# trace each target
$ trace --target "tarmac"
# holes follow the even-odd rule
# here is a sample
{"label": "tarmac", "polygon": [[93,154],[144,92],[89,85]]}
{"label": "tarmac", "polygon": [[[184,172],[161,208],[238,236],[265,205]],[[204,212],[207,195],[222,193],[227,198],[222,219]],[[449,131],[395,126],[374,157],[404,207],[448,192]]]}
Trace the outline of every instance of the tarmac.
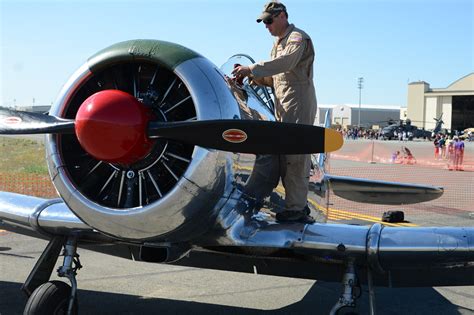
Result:
{"label": "tarmac", "polygon": [[[340,297],[342,286],[338,283],[330,283],[318,281],[219,271],[136,262],[80,249],[81,261],[84,267],[78,272],[79,313],[84,314],[230,314],[327,314]],[[368,174],[370,178],[385,179],[396,176],[393,180],[411,178],[421,183],[434,181],[445,188],[445,195],[439,199],[413,209],[406,208],[409,224],[421,226],[445,225],[462,226],[474,226],[474,219],[469,216],[473,211],[473,172],[451,172],[441,166],[411,165],[389,165],[380,161],[373,163],[365,157],[358,160],[344,159],[343,155],[359,158],[371,141],[360,140],[346,143],[339,157],[333,155],[331,170],[340,175],[343,170],[348,176]],[[474,314],[474,286],[458,287],[412,288],[376,288],[375,293],[377,314]],[[0,315],[21,314],[27,298],[19,289],[46,245],[45,241],[0,230]],[[339,202],[335,199],[331,207],[342,212],[338,216],[330,217],[328,221],[341,223],[372,224],[387,207],[368,205],[363,206]],[[431,142],[409,142],[409,146],[420,161],[431,161]],[[360,314],[369,314],[367,287],[363,287],[356,311]],[[386,146],[389,153],[400,145],[397,141],[377,143],[379,148]],[[474,143],[466,143],[466,155],[474,156]],[[443,164],[433,160],[433,164]],[[447,196],[449,200],[442,200]]]}
{"label": "tarmac", "polygon": [[[443,195],[438,199],[423,203],[392,206],[357,203],[330,195],[330,200],[332,212],[335,216],[341,214],[340,222],[344,216],[351,220],[358,219],[360,224],[375,222],[381,218],[383,212],[391,210],[404,210],[406,221],[400,225],[412,224],[418,226],[474,226],[474,142],[465,142],[464,162],[462,167],[463,171],[450,171],[448,167],[449,160],[443,159],[435,159],[433,143],[426,141],[408,141],[404,142],[394,141],[349,140],[345,142],[342,149],[331,154],[329,171],[331,174],[388,181],[438,186],[444,189]],[[405,162],[399,163],[393,163],[390,158],[393,151],[401,150],[402,146],[409,148],[416,160],[412,165]]]}
{"label": "tarmac", "polygon": [[[330,283],[318,281],[209,270],[130,261],[85,250],[79,250],[83,267],[78,273],[79,314],[276,314],[327,314],[340,296],[342,286],[337,283]],[[377,314],[438,314],[442,315],[467,314],[474,314],[474,286],[464,287],[413,288],[375,288]],[[26,303],[26,296],[19,290],[46,245],[45,241],[5,232],[0,235],[0,315],[21,314]],[[363,292],[355,310],[360,314],[369,314],[367,287],[363,287]]]}

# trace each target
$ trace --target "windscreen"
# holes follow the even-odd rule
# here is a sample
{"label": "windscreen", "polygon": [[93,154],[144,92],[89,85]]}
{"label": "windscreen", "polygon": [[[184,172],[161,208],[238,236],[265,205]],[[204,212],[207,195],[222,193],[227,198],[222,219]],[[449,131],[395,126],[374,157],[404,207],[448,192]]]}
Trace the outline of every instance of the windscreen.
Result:
{"label": "windscreen", "polygon": [[[244,78],[242,82],[237,83],[243,85],[248,85],[253,91],[256,97],[263,103],[273,112],[274,108],[273,92],[270,87],[259,86],[255,84],[253,84],[251,80],[249,82],[248,78]],[[243,54],[238,54],[229,58],[219,69],[229,78],[233,78],[232,72],[235,67],[240,66],[248,66],[255,63],[254,59],[247,55]]]}

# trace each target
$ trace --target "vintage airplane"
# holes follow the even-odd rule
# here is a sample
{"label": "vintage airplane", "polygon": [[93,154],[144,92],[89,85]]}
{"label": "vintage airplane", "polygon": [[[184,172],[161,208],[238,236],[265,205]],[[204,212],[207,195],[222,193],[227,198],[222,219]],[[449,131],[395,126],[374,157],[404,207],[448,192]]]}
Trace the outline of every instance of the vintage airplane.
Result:
{"label": "vintage airplane", "polygon": [[[323,172],[328,153],[342,146],[342,137],[334,131],[320,127],[278,123],[274,121],[273,105],[269,91],[248,82],[236,82],[205,58],[193,51],[176,44],[153,40],[135,40],[116,44],[93,55],[66,83],[49,115],[0,110],[0,134],[45,133],[47,159],[51,178],[61,198],[49,200],[6,192],[0,192],[0,228],[50,240],[22,288],[29,296],[24,314],[77,314],[77,293],[76,272],[81,267],[77,252],[78,247],[135,260],[235,271],[343,282],[343,293],[330,312],[334,314],[354,305],[361,284],[368,283],[371,312],[375,312],[373,286],[409,286],[474,285],[474,228],[427,227],[419,228],[393,227],[376,224],[369,226],[323,223],[282,223],[275,221],[270,211],[259,211],[263,200],[272,190],[276,154],[319,153],[310,187],[312,194],[324,203],[329,191],[353,201],[386,204],[407,204],[438,198],[444,191],[438,187],[376,181],[329,175]],[[58,271],[59,276],[68,278],[71,284],[49,280],[63,246],[64,261]],[[242,63],[243,56],[235,56],[229,63]],[[265,200],[262,208],[271,208],[271,201]]]}

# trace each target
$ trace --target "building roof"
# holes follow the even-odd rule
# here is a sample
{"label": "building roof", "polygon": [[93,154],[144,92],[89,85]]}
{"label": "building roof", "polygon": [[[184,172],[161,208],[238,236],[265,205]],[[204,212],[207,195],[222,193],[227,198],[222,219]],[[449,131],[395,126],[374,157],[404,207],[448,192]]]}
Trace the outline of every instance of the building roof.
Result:
{"label": "building roof", "polygon": [[411,82],[407,85],[411,85],[422,84],[429,85],[429,83],[421,80],[413,82]]}
{"label": "building roof", "polygon": [[[365,104],[361,104],[361,108],[364,109],[376,109],[395,110],[399,110],[404,107],[400,105],[383,105]],[[339,106],[346,106],[352,108],[359,108],[359,104],[318,104],[318,107],[324,109],[333,108]]]}
{"label": "building roof", "polygon": [[447,90],[456,91],[474,91],[474,72],[473,72],[455,81],[446,88]]}
{"label": "building roof", "polygon": [[471,95],[474,91],[474,72],[466,75],[455,81],[445,88],[431,88],[428,82],[422,81],[412,82],[408,84],[410,85],[423,84],[428,85],[428,89],[426,91],[427,94],[434,95],[462,93],[458,95]]}

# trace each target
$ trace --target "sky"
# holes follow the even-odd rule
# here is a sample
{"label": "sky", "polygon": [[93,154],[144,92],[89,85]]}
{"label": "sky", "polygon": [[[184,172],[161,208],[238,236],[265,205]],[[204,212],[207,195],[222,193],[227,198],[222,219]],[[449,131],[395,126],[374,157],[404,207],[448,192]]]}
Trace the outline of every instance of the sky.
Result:
{"label": "sky", "polygon": [[[245,53],[257,60],[268,60],[274,39],[262,25],[255,22],[266,1],[182,0],[167,1],[163,0],[42,1],[0,0],[0,106],[32,106],[51,104],[68,78],[94,53],[117,42],[134,39],[158,39],[174,42],[195,50],[219,66],[235,53]],[[314,70],[318,104],[359,104],[357,78],[363,77],[362,104],[407,106],[407,83],[421,80],[429,83],[432,88],[444,88],[467,74],[474,72],[474,0],[288,0],[282,2],[286,5],[290,21],[310,35],[316,50]]]}

